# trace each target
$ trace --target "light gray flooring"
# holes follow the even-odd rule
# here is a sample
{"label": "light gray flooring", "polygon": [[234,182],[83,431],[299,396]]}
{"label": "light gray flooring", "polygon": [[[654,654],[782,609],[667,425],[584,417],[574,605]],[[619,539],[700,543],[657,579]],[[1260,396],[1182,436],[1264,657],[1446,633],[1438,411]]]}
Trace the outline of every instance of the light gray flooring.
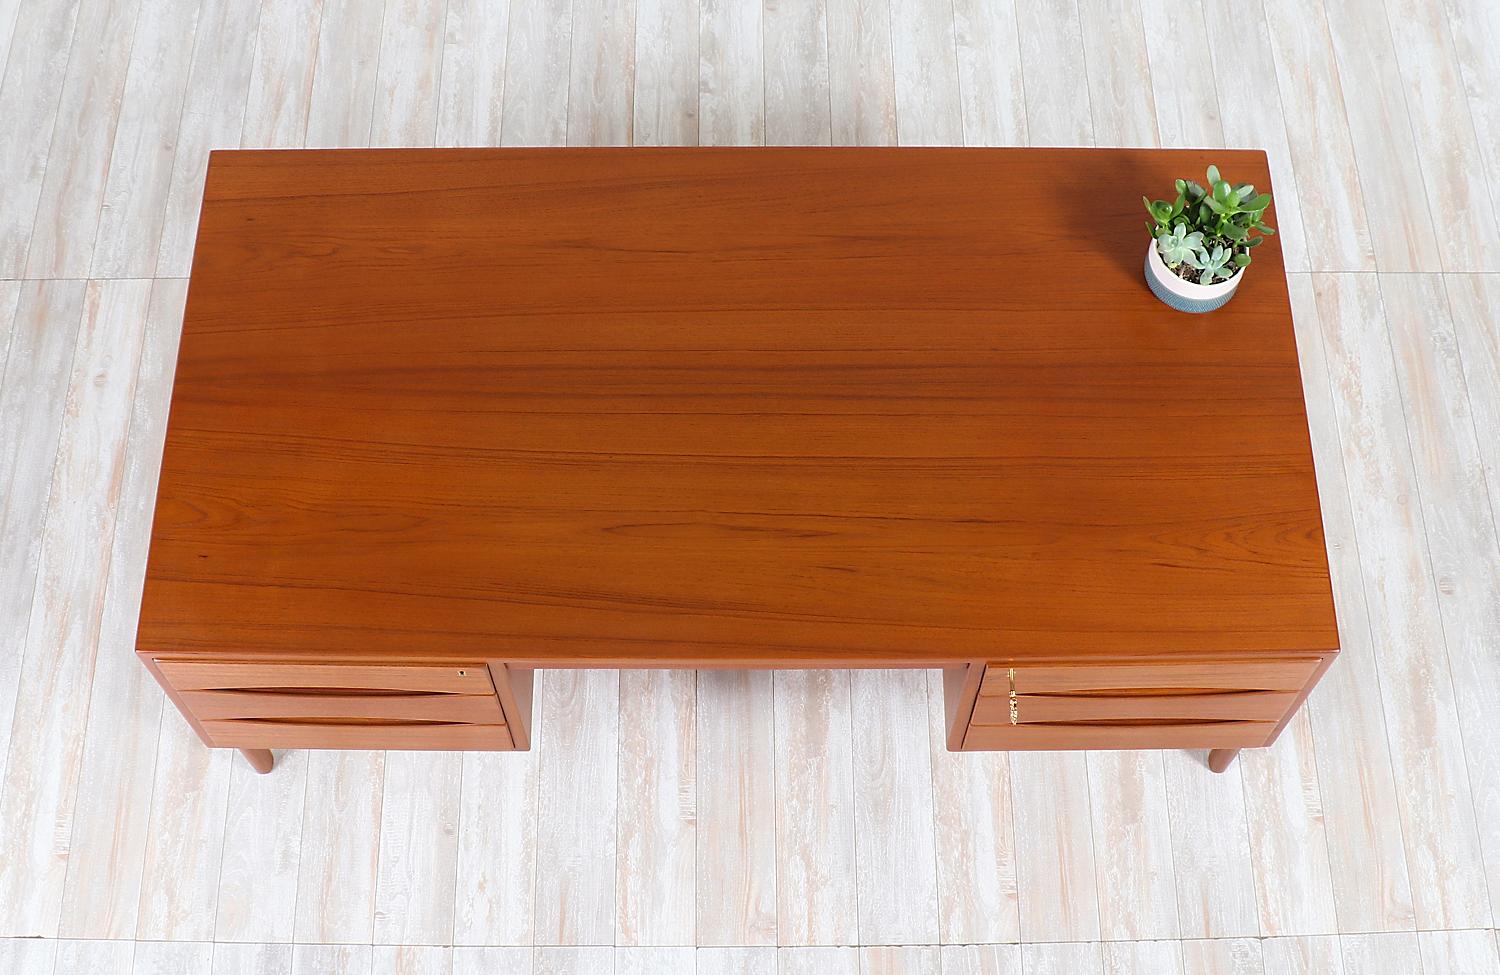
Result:
{"label": "light gray flooring", "polygon": [[[1500,543],[1500,3],[1468,0],[261,0],[0,0],[0,937],[0,973],[282,974],[727,973],[1494,975],[1500,964]],[[940,746],[937,681],[925,673],[544,673],[532,754],[289,753],[269,778],[198,744],[130,653],[205,153],[212,147],[633,143],[1253,145],[1271,152],[1344,640],[1344,655],[1279,744],[1214,777],[1197,756],[1172,752],[950,755]]]}

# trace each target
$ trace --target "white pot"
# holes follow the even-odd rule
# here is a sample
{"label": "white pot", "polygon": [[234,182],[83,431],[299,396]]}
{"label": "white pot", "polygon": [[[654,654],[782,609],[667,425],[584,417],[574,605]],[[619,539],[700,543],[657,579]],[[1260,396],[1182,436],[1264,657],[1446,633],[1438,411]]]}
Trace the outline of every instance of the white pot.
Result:
{"label": "white pot", "polygon": [[1154,239],[1149,242],[1145,268],[1146,280],[1152,291],[1159,299],[1176,310],[1193,313],[1203,313],[1217,309],[1230,300],[1244,275],[1243,267],[1230,279],[1209,285],[1204,285],[1188,281],[1176,274],[1163,262]]}

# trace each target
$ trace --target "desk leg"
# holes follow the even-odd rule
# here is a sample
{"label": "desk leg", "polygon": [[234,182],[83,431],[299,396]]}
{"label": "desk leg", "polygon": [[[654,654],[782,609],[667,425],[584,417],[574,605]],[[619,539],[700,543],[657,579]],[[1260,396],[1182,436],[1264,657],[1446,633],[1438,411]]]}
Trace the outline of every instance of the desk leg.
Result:
{"label": "desk leg", "polygon": [[1208,767],[1212,772],[1221,773],[1227,769],[1239,754],[1239,749],[1212,749],[1208,755]]}
{"label": "desk leg", "polygon": [[268,749],[253,749],[241,748],[240,752],[256,772],[262,774],[270,773],[274,765],[274,758],[272,752]]}

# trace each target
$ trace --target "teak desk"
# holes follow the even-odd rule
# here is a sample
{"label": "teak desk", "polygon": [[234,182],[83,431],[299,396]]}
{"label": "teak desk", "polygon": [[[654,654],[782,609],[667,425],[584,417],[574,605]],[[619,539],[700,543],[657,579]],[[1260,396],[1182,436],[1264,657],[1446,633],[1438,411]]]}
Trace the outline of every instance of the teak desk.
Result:
{"label": "teak desk", "polygon": [[1270,186],[1264,154],[1245,150],[688,149],[249,151],[215,153],[210,163],[168,429],[137,651],[208,745],[239,748],[264,772],[275,748],[527,749],[534,667],[944,667],[953,749],[1208,748],[1218,769],[1240,748],[1270,744],[1335,655],[1338,640],[1280,245],[1267,241],[1233,303],[1205,317],[1174,313],[1142,281],[1146,239],[1141,199],[1216,162],[1232,179]]}

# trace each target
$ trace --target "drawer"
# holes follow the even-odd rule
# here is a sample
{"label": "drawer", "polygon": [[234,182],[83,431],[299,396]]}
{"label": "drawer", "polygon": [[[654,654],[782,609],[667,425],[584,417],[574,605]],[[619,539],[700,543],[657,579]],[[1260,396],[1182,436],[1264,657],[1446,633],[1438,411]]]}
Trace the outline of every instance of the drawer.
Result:
{"label": "drawer", "polygon": [[1172,748],[1238,748],[1265,745],[1319,667],[1319,657],[1292,657],[1271,660],[1035,667],[990,663],[984,671],[962,743],[963,749]]}
{"label": "drawer", "polygon": [[518,741],[488,667],[483,662],[455,665],[418,664],[386,665],[304,664],[157,659],[155,663],[183,708],[194,718],[211,745],[246,748],[490,749],[526,747]]}

